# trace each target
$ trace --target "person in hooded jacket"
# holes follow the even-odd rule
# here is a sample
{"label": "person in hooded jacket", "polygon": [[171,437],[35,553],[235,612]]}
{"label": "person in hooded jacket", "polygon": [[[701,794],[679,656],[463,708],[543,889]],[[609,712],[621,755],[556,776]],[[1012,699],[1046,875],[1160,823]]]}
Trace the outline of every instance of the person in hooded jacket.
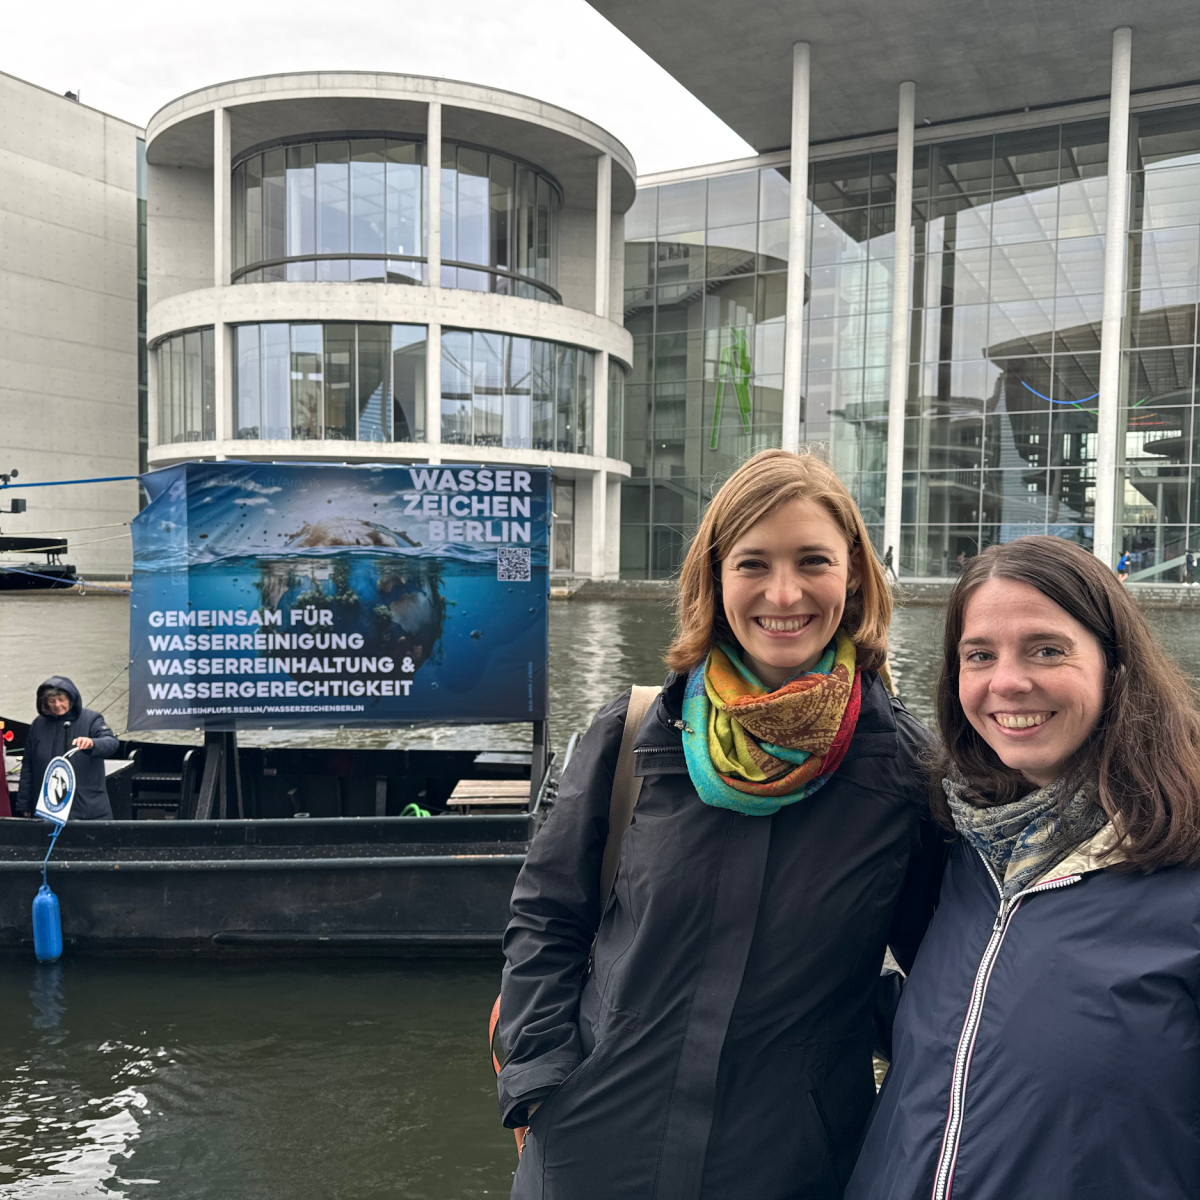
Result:
{"label": "person in hooded jacket", "polygon": [[991,547],[970,562],[950,596],[936,709],[945,747],[935,760],[936,812],[959,836],[947,865],[937,910],[905,987],[894,1024],[892,1064],[845,1200],[1193,1200],[1200,1192],[1200,777],[1200,718],[1192,685],[1155,643],[1143,616],[1111,570],[1081,547],[1059,538],[1037,536]]}
{"label": "person in hooded jacket", "polygon": [[73,748],[78,751],[70,760],[76,777],[76,790],[69,818],[86,820],[113,819],[106,784],[104,760],[117,752],[119,742],[100,713],[83,708],[79,692],[71,680],[62,676],[52,676],[38,687],[36,702],[38,714],[30,727],[25,745],[15,807],[16,815],[33,815],[45,771],[51,760]]}
{"label": "person in hooded jacket", "polygon": [[554,809],[534,840],[513,892],[499,1015],[499,1040],[507,1055],[497,1078],[502,1119],[510,1128],[529,1125],[511,1194],[517,1200],[840,1200],[875,1094],[872,1060],[874,1003],[886,946],[907,966],[929,919],[941,870],[944,835],[928,818],[927,792],[917,759],[927,735],[883,684],[891,595],[854,502],[829,466],[813,456],[774,450],[758,454],[733,474],[710,503],[681,571],[678,634],[666,658],[672,671],[635,737],[635,773],[643,780],[610,901],[602,913],[600,878],[613,779],[630,693],[601,708],[564,772]]}

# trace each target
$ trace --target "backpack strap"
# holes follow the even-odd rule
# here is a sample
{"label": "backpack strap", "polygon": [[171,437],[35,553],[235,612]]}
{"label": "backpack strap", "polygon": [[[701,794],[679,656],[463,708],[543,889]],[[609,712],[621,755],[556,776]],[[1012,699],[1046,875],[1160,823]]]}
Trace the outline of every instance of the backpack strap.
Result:
{"label": "backpack strap", "polygon": [[609,830],[604,849],[600,878],[601,918],[607,909],[616,879],[623,837],[630,824],[641,789],[641,778],[634,775],[634,748],[636,739],[645,718],[662,688],[636,685],[632,687],[617,763],[614,771],[609,814]]}

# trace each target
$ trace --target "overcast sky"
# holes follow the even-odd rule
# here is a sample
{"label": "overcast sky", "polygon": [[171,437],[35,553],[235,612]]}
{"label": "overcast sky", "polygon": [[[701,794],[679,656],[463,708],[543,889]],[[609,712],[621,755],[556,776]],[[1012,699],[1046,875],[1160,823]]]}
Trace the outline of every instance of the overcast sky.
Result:
{"label": "overcast sky", "polygon": [[321,69],[358,69],[437,75],[506,88],[561,105],[605,126],[631,149],[641,173],[724,160],[754,151],[583,0],[355,0],[337,5],[324,0],[213,0],[175,4],[160,0],[116,0],[116,4],[61,0],[56,3],[16,4],[6,10],[1,70],[59,93],[79,89],[83,103],[143,126],[156,109],[183,92],[228,79],[276,72]]}

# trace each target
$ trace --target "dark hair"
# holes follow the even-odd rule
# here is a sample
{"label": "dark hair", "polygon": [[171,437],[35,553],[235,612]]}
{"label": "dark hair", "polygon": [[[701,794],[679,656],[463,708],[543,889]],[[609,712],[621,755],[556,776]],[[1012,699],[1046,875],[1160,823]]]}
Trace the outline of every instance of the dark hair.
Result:
{"label": "dark hair", "polygon": [[936,709],[943,744],[932,758],[933,780],[932,807],[940,822],[953,827],[939,781],[954,765],[974,791],[990,804],[1004,804],[1028,792],[1033,786],[1018,772],[1005,766],[969,723],[959,701],[959,646],[968,602],[981,585],[996,577],[1032,586],[1086,628],[1101,644],[1108,668],[1106,701],[1097,727],[1077,753],[1069,771],[1073,780],[1098,779],[1098,800],[1120,834],[1124,861],[1143,872],[1173,865],[1200,865],[1200,719],[1197,694],[1183,672],[1162,652],[1136,604],[1108,566],[1074,543],[1053,536],[1032,536],[988,548],[968,563],[950,595],[945,627],[943,664],[937,688]]}

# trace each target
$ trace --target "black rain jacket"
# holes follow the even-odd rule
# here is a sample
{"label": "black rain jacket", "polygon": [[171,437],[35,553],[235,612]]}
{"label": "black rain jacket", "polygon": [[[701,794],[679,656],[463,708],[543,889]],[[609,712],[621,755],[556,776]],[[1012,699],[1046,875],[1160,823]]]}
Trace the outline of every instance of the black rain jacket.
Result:
{"label": "black rain jacket", "polygon": [[[509,1127],[524,1124],[529,1103],[539,1099],[511,1194],[518,1200],[839,1200],[875,1097],[872,1061],[874,1001],[886,944],[907,967],[931,916],[943,859],[944,835],[930,822],[916,758],[928,735],[871,673],[863,673],[861,714],[848,752],[836,775],[811,797],[763,818],[703,804],[689,780],[678,728],[686,679],[672,675],[637,736],[635,770],[644,780],[610,903],[601,923],[599,874],[628,692],[600,711],[564,773],[556,806],[535,839],[513,892],[500,1015],[501,1041],[511,1050],[498,1079],[501,1114]],[[588,968],[589,951],[598,927],[593,969]]]}
{"label": "black rain jacket", "polygon": [[845,1200],[1193,1200],[1200,1195],[1200,871],[1176,867],[1147,875],[1110,871],[1099,852],[1112,841],[1110,826],[1052,869],[1002,912],[998,887],[989,865],[965,842],[957,842],[946,868],[939,906],[906,984],[893,1031],[894,1057]]}
{"label": "black rain jacket", "polygon": [[[76,737],[90,737],[95,744],[92,750],[75,752],[70,761],[76,778],[76,790],[69,819],[113,819],[106,784],[104,760],[117,753],[119,742],[100,713],[83,708],[79,691],[69,678],[54,675],[39,686],[37,694],[38,717],[32,723],[26,740],[15,807],[16,813],[29,814],[34,811],[47,766],[54,757],[65,754]],[[52,716],[45,707],[45,692],[51,689],[63,690],[71,699],[71,706],[65,716]]]}

